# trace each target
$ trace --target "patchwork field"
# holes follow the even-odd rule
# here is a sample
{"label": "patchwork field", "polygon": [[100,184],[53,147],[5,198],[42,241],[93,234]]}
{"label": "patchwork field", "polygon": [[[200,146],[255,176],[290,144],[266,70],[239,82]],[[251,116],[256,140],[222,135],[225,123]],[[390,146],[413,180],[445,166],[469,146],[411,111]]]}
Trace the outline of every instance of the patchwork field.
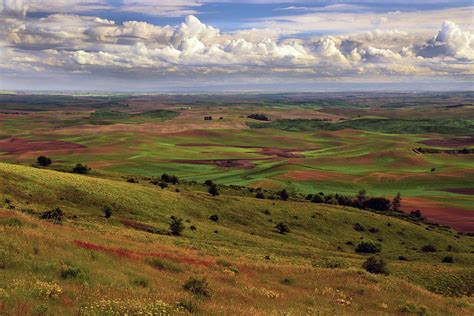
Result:
{"label": "patchwork field", "polygon": [[[237,185],[268,189],[284,189],[305,194],[321,192],[354,195],[363,188],[371,194],[390,198],[400,192],[403,200],[402,209],[408,212],[418,209],[431,220],[465,232],[474,231],[474,163],[473,154],[423,154],[413,149],[458,150],[474,148],[474,132],[473,99],[470,93],[453,93],[441,95],[366,94],[340,95],[322,94],[318,95],[206,96],[50,96],[0,95],[0,153],[2,161],[32,165],[40,154],[53,158],[52,169],[69,169],[77,163],[84,163],[100,174],[150,177],[160,175],[164,172],[175,174],[182,179],[201,182],[210,179],[220,184]],[[264,113],[271,121],[263,122],[248,118],[252,113]],[[203,120],[210,115],[213,120]]]}

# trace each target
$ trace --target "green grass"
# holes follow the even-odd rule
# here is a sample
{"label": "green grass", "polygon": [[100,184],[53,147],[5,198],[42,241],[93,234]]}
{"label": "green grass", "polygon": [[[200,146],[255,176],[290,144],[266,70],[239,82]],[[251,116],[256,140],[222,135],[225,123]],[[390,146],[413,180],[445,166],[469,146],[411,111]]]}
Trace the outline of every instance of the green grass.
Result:
{"label": "green grass", "polygon": [[[25,311],[32,312],[42,304],[52,314],[73,314],[88,305],[103,311],[108,308],[132,311],[153,309],[151,301],[163,301],[163,308],[173,313],[177,302],[192,295],[182,287],[188,279],[206,277],[211,297],[198,299],[196,308],[207,314],[236,314],[249,313],[252,306],[262,314],[268,314],[274,309],[300,314],[311,307],[326,313],[342,312],[375,314],[381,312],[380,302],[386,303],[391,314],[409,303],[424,304],[432,314],[468,315],[469,311],[463,299],[447,299],[419,288],[456,296],[472,292],[474,239],[444,228],[431,228],[421,223],[413,223],[380,214],[356,209],[294,201],[262,200],[235,195],[230,190],[215,198],[186,184],[179,185],[180,192],[175,192],[173,186],[163,190],[146,182],[128,183],[123,179],[105,179],[97,175],[84,176],[11,164],[0,163],[0,264],[4,263],[0,285],[8,297],[0,307],[0,311],[18,311],[20,301]],[[367,256],[358,254],[353,250],[361,240],[374,240],[381,245],[381,255],[388,263],[390,277],[368,275],[359,269]],[[121,223],[125,218],[167,232],[170,215],[183,218],[186,228],[181,238],[161,233],[151,233],[126,227]],[[38,213],[60,206],[66,216],[61,226],[38,220]],[[292,231],[284,235],[277,233],[273,227],[279,222],[286,222]],[[102,209],[105,204],[113,207],[112,218],[104,219]],[[334,300],[350,297],[352,304],[346,307],[335,304]],[[419,250],[429,243],[439,250],[435,253],[424,253]],[[455,256],[454,264],[440,264],[441,258],[447,255]],[[357,223],[365,227],[365,232],[357,231],[352,227]],[[218,223],[207,219],[213,214],[220,216]],[[398,261],[400,254],[408,257],[410,261]],[[44,291],[52,291],[50,296],[44,296]],[[377,228],[378,232],[370,232],[370,228]],[[318,304],[310,302],[316,296]]]}
{"label": "green grass", "polygon": [[439,119],[435,120],[425,119],[421,120],[411,119],[397,119],[379,118],[373,117],[369,118],[358,118],[347,121],[333,123],[317,120],[305,120],[301,119],[293,120],[280,120],[268,123],[248,123],[251,128],[272,128],[290,131],[335,131],[349,128],[366,131],[381,132],[391,134],[420,134],[435,133],[451,135],[471,135],[474,131],[474,120],[452,119]]}

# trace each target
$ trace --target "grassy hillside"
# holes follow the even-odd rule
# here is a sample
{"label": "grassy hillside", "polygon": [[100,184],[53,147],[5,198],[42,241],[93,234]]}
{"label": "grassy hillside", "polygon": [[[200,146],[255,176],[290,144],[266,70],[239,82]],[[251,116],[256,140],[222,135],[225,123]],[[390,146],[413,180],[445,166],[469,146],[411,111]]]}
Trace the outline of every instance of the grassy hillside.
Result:
{"label": "grassy hillside", "polygon": [[[468,315],[474,312],[472,298],[464,297],[474,291],[474,239],[450,230],[413,223],[371,212],[336,206],[322,206],[311,203],[262,200],[225,194],[215,197],[183,185],[162,189],[147,183],[129,183],[124,180],[105,179],[94,176],[84,176],[9,164],[0,163],[0,298],[0,314],[71,314],[100,315],[148,312],[160,315],[185,313],[189,311],[205,314],[253,315],[286,314],[293,315],[372,314],[409,312],[434,315]],[[369,255],[356,254],[355,249],[359,243],[370,239],[381,245],[380,257],[388,262],[389,276],[368,274],[360,267]],[[193,293],[182,286],[191,277],[206,278],[210,295]],[[41,213],[59,207],[66,214],[60,225],[39,219]],[[168,232],[171,215],[184,219],[185,229],[182,236],[172,236]],[[273,227],[280,222],[287,223],[291,231],[287,234],[279,234]],[[104,206],[111,206],[112,218],[104,218],[103,211]],[[436,253],[420,251],[426,245],[434,246]],[[452,256],[455,263],[441,263],[444,256]],[[209,221],[209,215],[218,215],[218,221]],[[398,259],[403,255],[408,261]]]}

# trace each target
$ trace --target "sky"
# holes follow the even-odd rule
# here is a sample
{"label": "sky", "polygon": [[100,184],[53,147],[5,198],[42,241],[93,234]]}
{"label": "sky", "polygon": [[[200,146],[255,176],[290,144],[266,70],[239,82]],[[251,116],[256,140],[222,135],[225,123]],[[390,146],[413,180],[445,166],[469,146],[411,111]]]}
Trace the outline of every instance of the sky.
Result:
{"label": "sky", "polygon": [[335,91],[358,90],[474,90],[474,6],[472,1],[420,0],[311,1],[271,0],[49,0],[0,0],[0,90],[49,90],[190,92],[201,91]]}

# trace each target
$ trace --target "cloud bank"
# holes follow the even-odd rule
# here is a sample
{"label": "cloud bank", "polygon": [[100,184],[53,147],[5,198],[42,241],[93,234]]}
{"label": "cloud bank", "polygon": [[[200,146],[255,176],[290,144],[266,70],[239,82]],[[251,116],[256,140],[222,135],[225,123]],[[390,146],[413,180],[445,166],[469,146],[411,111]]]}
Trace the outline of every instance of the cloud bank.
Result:
{"label": "cloud bank", "polygon": [[[230,32],[223,32],[212,26],[202,23],[198,17],[189,14],[179,25],[160,26],[138,21],[129,21],[121,23],[97,17],[66,13],[51,14],[41,18],[29,18],[27,13],[35,3],[28,3],[18,0],[1,0],[0,5],[0,57],[0,71],[7,77],[23,74],[88,74],[95,76],[142,78],[180,78],[205,80],[214,76],[233,75],[248,77],[318,79],[382,78],[424,76],[428,77],[445,76],[469,80],[474,74],[474,35],[468,30],[463,30],[455,22],[445,21],[429,36],[397,30],[379,30],[349,34],[296,38],[273,31],[267,27]],[[76,8],[76,12],[88,6],[98,7],[108,5],[99,1],[80,2]],[[61,8],[61,1],[56,1],[56,7]]]}

